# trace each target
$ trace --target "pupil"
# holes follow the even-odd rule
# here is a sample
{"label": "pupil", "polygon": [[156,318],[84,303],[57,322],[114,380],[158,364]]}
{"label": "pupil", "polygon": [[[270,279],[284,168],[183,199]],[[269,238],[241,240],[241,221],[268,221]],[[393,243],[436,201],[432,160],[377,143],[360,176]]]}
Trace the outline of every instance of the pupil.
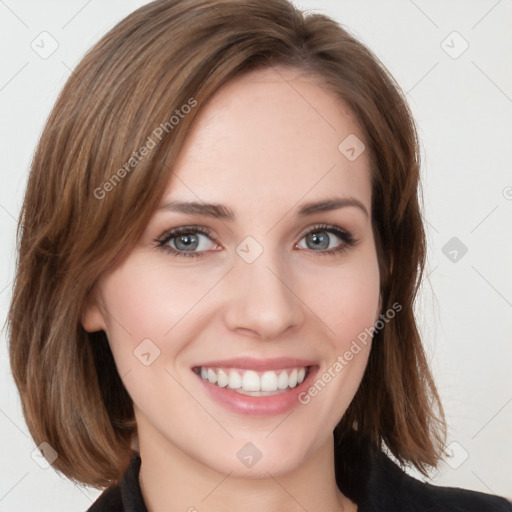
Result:
{"label": "pupil", "polygon": [[328,245],[328,237],[326,237],[324,233],[324,235],[319,235],[316,233],[312,233],[314,234],[311,234],[312,241],[313,241],[315,246],[318,247],[323,246],[320,248],[326,248]]}
{"label": "pupil", "polygon": [[[178,242],[177,244],[179,249],[185,248],[189,248],[195,243],[193,242],[197,243],[197,237],[193,236],[194,235],[184,234],[186,235],[182,235],[178,238]],[[183,244],[184,247],[179,247],[180,244]]]}

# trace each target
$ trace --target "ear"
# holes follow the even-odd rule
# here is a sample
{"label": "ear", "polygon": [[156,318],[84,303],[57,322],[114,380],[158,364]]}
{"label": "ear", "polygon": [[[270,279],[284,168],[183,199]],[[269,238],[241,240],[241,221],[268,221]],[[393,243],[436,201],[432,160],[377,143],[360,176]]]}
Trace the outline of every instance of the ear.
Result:
{"label": "ear", "polygon": [[81,323],[84,329],[89,332],[95,332],[103,330],[106,330],[106,324],[102,309],[91,291],[85,298],[81,314]]}

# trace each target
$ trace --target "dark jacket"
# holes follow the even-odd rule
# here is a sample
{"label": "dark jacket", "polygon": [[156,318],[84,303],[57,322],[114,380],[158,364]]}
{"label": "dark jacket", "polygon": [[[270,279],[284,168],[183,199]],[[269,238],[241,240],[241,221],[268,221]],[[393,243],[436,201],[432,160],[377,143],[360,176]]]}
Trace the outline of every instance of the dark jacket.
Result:
{"label": "dark jacket", "polygon": [[[337,448],[335,457],[336,480],[341,491],[358,505],[358,512],[512,512],[512,502],[500,497],[479,492],[457,488],[436,486],[419,481],[406,473],[381,450],[360,444],[356,441]],[[105,490],[87,512],[147,512],[141,493],[138,477],[141,460],[138,455],[132,459],[119,484],[111,486]]]}

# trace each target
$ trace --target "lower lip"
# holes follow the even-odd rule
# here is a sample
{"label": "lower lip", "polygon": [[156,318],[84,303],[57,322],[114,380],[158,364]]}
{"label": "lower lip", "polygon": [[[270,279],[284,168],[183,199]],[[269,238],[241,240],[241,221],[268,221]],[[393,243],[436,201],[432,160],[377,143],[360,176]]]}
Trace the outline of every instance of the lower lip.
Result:
{"label": "lower lip", "polygon": [[310,383],[318,371],[319,366],[311,366],[303,382],[294,388],[276,395],[264,396],[250,396],[241,394],[226,387],[220,387],[205,380],[196,374],[206,390],[215,401],[229,410],[238,414],[257,416],[266,416],[282,414],[289,411],[300,404],[299,395],[310,387]]}

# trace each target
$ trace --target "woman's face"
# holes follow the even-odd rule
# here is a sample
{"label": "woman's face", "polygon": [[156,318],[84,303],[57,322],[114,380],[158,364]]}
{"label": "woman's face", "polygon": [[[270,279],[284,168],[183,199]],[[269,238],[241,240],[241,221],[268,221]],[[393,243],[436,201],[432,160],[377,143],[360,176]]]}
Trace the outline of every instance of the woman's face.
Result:
{"label": "woman's face", "polygon": [[[351,113],[313,78],[299,77],[297,69],[281,68],[254,71],[229,82],[210,100],[197,119],[170,177],[159,211],[155,212],[137,246],[122,263],[99,280],[96,292],[98,305],[89,306],[82,320],[86,330],[105,330],[123,383],[133,400],[141,446],[153,446],[164,453],[181,454],[220,472],[252,477],[283,474],[295,468],[332,439],[332,431],[348,407],[361,381],[371,344],[358,342],[358,336],[374,324],[380,314],[379,271],[371,224],[371,188],[368,156],[361,145],[362,135]],[[182,212],[177,203],[196,203]]]}

